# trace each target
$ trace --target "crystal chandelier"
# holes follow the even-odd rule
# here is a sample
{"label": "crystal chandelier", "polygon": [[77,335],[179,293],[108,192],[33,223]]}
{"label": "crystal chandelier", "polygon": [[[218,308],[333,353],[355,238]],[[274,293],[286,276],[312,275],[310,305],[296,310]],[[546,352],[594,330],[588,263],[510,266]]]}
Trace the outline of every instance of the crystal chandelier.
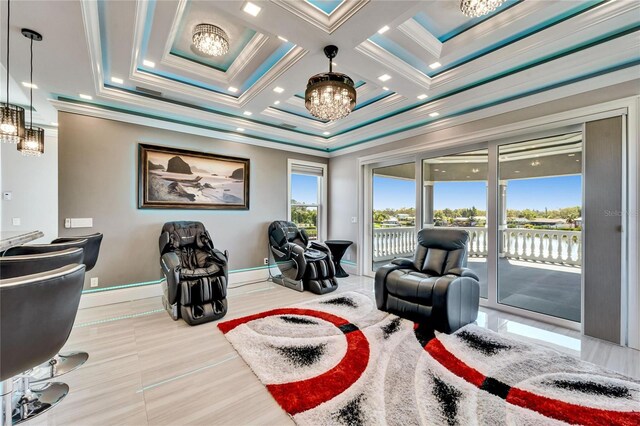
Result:
{"label": "crystal chandelier", "polygon": [[225,31],[214,25],[203,23],[194,27],[192,38],[193,45],[197,51],[207,56],[221,56],[226,54],[229,49],[229,39]]}
{"label": "crystal chandelier", "polygon": [[493,11],[500,6],[501,6],[504,0],[461,0],[460,7],[462,13],[469,17],[479,17],[487,14]]}
{"label": "crystal chandelier", "polygon": [[30,39],[30,121],[29,125],[25,130],[24,139],[18,142],[17,149],[25,156],[40,156],[44,151],[44,129],[33,126],[33,41],[42,41],[42,36],[38,33],[29,29],[22,29],[22,34],[26,37]]}
{"label": "crystal chandelier", "polygon": [[0,107],[0,141],[7,143],[18,143],[23,139],[25,131],[25,113],[24,108],[9,103],[9,99],[10,53],[10,0],[7,3],[7,13],[6,66],[6,103]]}
{"label": "crystal chandelier", "polygon": [[310,78],[305,93],[305,106],[313,116],[325,121],[332,121],[340,119],[347,116],[354,108],[356,104],[356,93],[353,80],[345,74],[332,72],[332,60],[337,55],[338,47],[331,45],[324,48],[324,53],[329,59],[329,72],[315,75]]}

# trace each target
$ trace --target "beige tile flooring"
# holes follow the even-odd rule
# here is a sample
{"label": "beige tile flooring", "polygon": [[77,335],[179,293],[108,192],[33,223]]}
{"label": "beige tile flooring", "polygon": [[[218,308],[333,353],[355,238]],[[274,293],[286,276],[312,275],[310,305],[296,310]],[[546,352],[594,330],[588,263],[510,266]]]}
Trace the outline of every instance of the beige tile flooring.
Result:
{"label": "beige tile flooring", "polygon": [[[79,369],[58,379],[70,385],[70,394],[62,402],[47,413],[29,422],[29,426],[44,425],[287,425],[292,423],[213,323],[190,327],[182,321],[174,321],[162,310],[159,297],[82,310],[78,314],[75,327],[65,349],[87,351],[90,355],[88,362]],[[577,332],[481,307],[478,324],[499,332],[551,347],[633,377],[640,378],[640,352],[583,337]],[[234,318],[276,307],[290,305],[319,296],[309,293],[300,293],[266,282],[230,289],[228,319]],[[374,294],[372,278],[353,276],[340,280],[339,292],[353,290]]]}

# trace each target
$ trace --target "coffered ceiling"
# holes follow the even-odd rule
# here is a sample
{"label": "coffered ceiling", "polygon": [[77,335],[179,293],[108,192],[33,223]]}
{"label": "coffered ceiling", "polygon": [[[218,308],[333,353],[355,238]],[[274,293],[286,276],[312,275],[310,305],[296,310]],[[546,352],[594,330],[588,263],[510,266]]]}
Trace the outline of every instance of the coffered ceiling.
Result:
{"label": "coffered ceiling", "polygon": [[[42,32],[46,40],[35,46],[36,120],[46,124],[56,121],[56,109],[154,123],[185,130],[186,126],[205,134],[242,142],[335,155],[381,141],[391,141],[580,92],[635,79],[640,75],[640,3],[634,0],[568,1],[508,0],[489,16],[471,19],[460,13],[458,1],[304,0],[252,1],[261,9],[256,17],[243,11],[247,1],[94,1],[48,1],[14,1],[12,12],[12,52],[11,75],[15,103],[26,103],[26,90],[21,84],[28,76],[27,40],[19,34],[23,26]],[[304,91],[308,77],[328,69],[328,61],[321,50],[329,43],[340,47],[333,70],[348,74],[357,84],[357,107],[346,119],[325,123],[311,116],[304,107]],[[219,26],[230,36],[230,51],[221,58],[199,56],[191,47],[191,29],[201,22]]]}

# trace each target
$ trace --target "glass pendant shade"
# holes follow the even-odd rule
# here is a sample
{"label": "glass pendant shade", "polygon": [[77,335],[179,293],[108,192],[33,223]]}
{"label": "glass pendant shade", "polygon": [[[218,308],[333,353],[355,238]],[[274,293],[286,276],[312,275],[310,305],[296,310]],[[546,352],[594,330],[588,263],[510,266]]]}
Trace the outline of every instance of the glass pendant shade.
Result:
{"label": "glass pendant shade", "polygon": [[192,37],[192,42],[194,47],[198,52],[208,56],[221,56],[226,54],[229,49],[229,39],[225,31],[215,25],[207,24],[200,24],[195,26]]}
{"label": "glass pendant shade", "polygon": [[24,156],[41,156],[44,152],[44,129],[37,127],[29,127],[25,129],[25,135],[24,139],[19,142],[17,148]]}
{"label": "glass pendant shade", "polygon": [[469,17],[479,17],[487,14],[493,11],[504,3],[504,0],[461,0],[460,7],[462,13]]}
{"label": "glass pendant shade", "polygon": [[323,73],[312,76],[308,81],[307,87],[305,93],[305,106],[311,115],[325,121],[333,121],[346,117],[355,108],[357,96],[353,80],[345,74],[332,72],[332,65],[331,60],[336,56],[338,48],[334,46],[327,46],[324,51],[330,62],[330,68],[328,73]]}
{"label": "glass pendant shade", "polygon": [[21,141],[25,133],[25,109],[16,105],[10,104],[9,82],[10,74],[10,21],[11,3],[10,0],[7,3],[6,43],[6,102],[0,106],[0,140],[4,143],[17,143]]}
{"label": "glass pendant shade", "polygon": [[3,104],[0,108],[0,139],[4,143],[19,143],[24,138],[25,132],[25,111],[22,107],[10,104]]}

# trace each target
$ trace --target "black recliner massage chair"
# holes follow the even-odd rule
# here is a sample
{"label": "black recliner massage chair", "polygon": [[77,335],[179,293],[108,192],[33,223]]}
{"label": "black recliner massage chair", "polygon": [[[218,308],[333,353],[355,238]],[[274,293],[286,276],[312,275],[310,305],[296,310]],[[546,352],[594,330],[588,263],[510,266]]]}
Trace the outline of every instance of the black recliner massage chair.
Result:
{"label": "black recliner massage chair", "polygon": [[161,266],[166,279],[163,285],[163,305],[174,320],[181,318],[190,325],[197,325],[222,318],[227,311],[228,252],[215,249],[210,236],[202,223],[186,221],[164,223],[159,240],[159,246],[161,257]]}
{"label": "black recliner massage chair", "polygon": [[309,247],[309,239],[304,229],[298,229],[294,223],[286,221],[276,221],[271,223],[268,229],[269,241],[271,252],[282,275],[277,277],[273,277],[273,281],[281,285],[301,291],[308,290],[317,294],[325,294],[335,290],[338,286],[335,268],[330,251],[325,245],[313,240]]}

